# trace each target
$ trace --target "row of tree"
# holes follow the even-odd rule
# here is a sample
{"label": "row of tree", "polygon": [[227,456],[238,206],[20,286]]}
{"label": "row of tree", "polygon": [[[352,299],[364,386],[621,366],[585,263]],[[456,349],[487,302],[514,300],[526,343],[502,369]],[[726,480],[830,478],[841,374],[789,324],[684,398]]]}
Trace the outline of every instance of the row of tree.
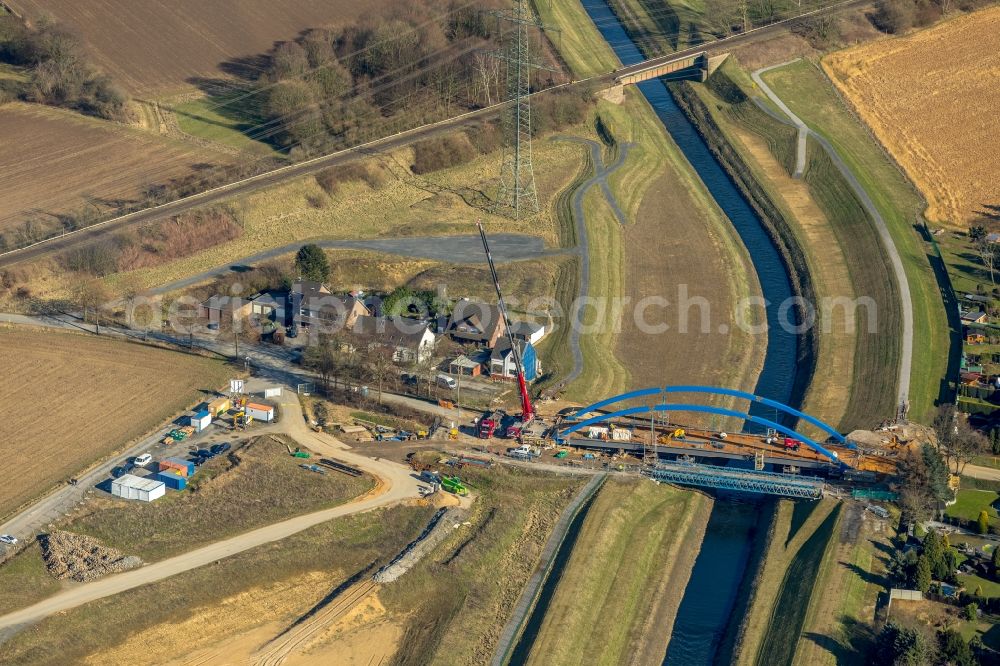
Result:
{"label": "row of tree", "polygon": [[107,75],[100,72],[91,64],[79,39],[74,35],[49,21],[42,20],[32,27],[11,14],[2,14],[0,18],[0,62],[27,68],[29,72],[28,80],[18,92],[27,101],[75,109],[87,114],[109,119],[122,120],[126,115],[127,95]]}

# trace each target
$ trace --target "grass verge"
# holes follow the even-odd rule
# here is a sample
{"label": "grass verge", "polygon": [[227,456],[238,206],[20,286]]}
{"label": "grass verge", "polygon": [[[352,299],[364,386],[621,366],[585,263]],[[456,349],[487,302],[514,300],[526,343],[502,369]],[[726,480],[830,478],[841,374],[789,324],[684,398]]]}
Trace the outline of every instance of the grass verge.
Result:
{"label": "grass verge", "polygon": [[949,396],[948,377],[957,373],[957,361],[951,352],[961,333],[949,319],[942,296],[947,290],[947,272],[928,257],[934,250],[921,234],[921,214],[924,204],[916,190],[840,98],[824,74],[812,62],[800,61],[764,74],[764,79],[797,116],[831,143],[865,189],[886,221],[903,261],[913,301],[915,327],[911,384],[909,388],[910,418],[918,421],[929,418],[936,401]]}
{"label": "grass verge", "polygon": [[547,25],[559,27],[559,31],[553,39],[556,48],[576,78],[584,78],[612,71],[620,66],[618,58],[600,35],[581,3],[577,0],[535,0],[533,4],[542,22]]}
{"label": "grass verge", "polygon": [[791,662],[806,619],[806,611],[815,592],[815,584],[822,563],[830,546],[839,517],[841,505],[837,503],[824,519],[801,545],[790,561],[775,599],[767,631],[764,635],[757,654],[757,664],[786,664]]}

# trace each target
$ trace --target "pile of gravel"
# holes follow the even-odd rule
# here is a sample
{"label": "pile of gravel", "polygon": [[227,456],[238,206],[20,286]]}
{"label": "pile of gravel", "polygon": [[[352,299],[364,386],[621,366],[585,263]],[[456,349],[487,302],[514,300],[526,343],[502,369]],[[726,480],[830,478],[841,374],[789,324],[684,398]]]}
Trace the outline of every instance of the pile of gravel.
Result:
{"label": "pile of gravel", "polygon": [[142,566],[142,560],[136,556],[126,556],[119,551],[104,546],[94,538],[62,531],[57,531],[39,537],[42,553],[48,572],[57,579],[69,579],[80,582],[88,582],[109,574],[122,572]]}

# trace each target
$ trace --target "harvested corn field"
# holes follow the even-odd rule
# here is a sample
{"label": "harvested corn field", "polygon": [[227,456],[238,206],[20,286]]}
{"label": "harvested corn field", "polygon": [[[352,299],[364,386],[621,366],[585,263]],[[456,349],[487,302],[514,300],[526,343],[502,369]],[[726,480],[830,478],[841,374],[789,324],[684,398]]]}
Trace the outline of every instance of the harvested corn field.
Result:
{"label": "harvested corn field", "polygon": [[[207,165],[221,163],[225,156],[181,144],[133,129],[66,111],[38,105],[12,103],[0,107],[0,155],[0,173],[5,174],[0,184],[0,233],[7,232],[9,243],[22,245],[65,228],[67,222],[80,212],[93,215],[116,208],[120,203],[139,199],[143,187],[186,176]],[[18,237],[13,229],[30,220],[32,226]]]}
{"label": "harvested corn field", "polygon": [[94,460],[121,448],[127,441],[140,436],[199,399],[202,389],[216,389],[225,382],[231,372],[220,362],[184,354],[89,336],[20,329],[0,329],[0,365],[6,378],[18,378],[0,387],[0,401],[6,413],[0,423],[0,459],[18,474],[8,476],[0,489],[0,516],[6,515],[24,502],[45,492],[50,486],[68,478]]}
{"label": "harvested corn field", "polygon": [[936,27],[901,38],[885,39],[826,56],[823,68],[928,200],[927,219],[938,223],[965,224],[1000,204],[1000,181],[995,176],[1000,166],[994,139],[1000,131],[1000,119],[995,112],[1000,105],[1000,8],[993,7],[943,23]]}

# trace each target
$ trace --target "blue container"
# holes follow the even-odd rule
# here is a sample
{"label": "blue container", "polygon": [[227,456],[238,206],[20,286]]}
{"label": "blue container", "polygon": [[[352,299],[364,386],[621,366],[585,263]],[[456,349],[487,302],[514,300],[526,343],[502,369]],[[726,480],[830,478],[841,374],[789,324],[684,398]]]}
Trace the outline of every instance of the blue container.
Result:
{"label": "blue container", "polygon": [[194,475],[196,469],[194,463],[187,460],[176,457],[170,457],[165,459],[172,463],[179,465],[183,465],[187,471],[186,476],[190,478],[190,477]]}
{"label": "blue container", "polygon": [[186,479],[178,474],[168,471],[164,471],[157,474],[157,479],[163,482],[165,486],[174,490],[185,490],[187,483]]}

